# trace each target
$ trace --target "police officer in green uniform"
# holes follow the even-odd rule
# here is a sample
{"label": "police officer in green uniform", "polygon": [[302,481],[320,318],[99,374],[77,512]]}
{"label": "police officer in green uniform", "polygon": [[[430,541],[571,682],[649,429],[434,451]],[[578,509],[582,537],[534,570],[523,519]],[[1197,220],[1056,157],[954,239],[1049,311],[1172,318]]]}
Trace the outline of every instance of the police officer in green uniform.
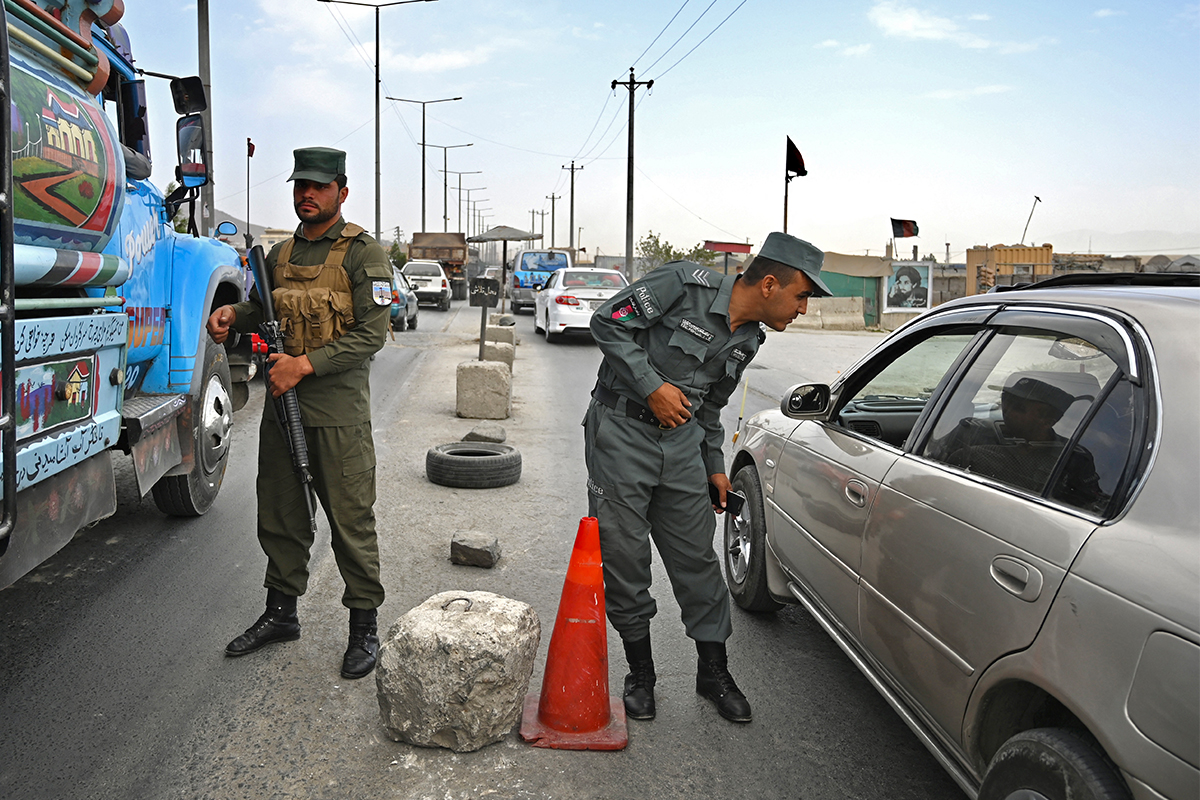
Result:
{"label": "police officer in green uniform", "polygon": [[[384,601],[373,507],[376,498],[375,457],[370,417],[369,360],[384,345],[391,304],[391,265],[385,252],[361,227],[343,220],[340,209],[347,197],[344,151],[315,147],[294,150],[295,169],[292,174],[294,207],[301,222],[293,237],[275,246],[265,258],[286,352],[271,355],[268,374],[270,394],[277,397],[295,386],[309,452],[315,491],[330,523],[332,548],[346,587],[341,601],[350,610],[349,642],[340,671],[344,678],[362,678],[375,668],[378,649],[376,609]],[[266,610],[256,623],[226,646],[226,656],[242,656],[270,643],[300,638],[295,598],[307,591],[309,552],[313,544],[303,486],[292,468],[289,450],[272,401],[266,401],[261,423],[257,487],[259,540],[268,560],[264,584],[267,591]],[[216,342],[223,342],[231,329],[247,335],[257,330],[264,317],[256,292],[248,301],[217,309],[208,319],[208,330]]]}
{"label": "police officer in green uniform", "polygon": [[[679,605],[687,634],[698,649],[697,692],[713,702],[721,716],[735,722],[750,722],[752,709],[728,670],[725,641],[732,633],[728,597],[712,542],[716,510],[723,509],[731,485],[725,472],[720,414],[765,337],[761,324],[780,331],[806,310],[808,297],[831,294],[819,277],[824,253],[806,242],[778,231],[769,235],[759,253],[743,274],[725,276],[690,261],[664,264],[605,303],[592,317],[591,331],[604,357],[584,424],[590,514],[598,518],[608,618],[621,637],[630,669],[623,688],[627,715],[635,720],[655,717],[653,664],[648,624],[657,611],[651,592],[651,539],[660,554]],[[721,506],[710,504],[708,483],[716,486]]]}

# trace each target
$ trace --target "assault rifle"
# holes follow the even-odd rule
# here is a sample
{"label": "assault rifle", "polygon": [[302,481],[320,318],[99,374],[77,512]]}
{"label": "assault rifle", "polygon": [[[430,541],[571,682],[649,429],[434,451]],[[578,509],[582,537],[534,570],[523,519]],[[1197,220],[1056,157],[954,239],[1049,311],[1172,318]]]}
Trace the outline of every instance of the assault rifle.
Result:
{"label": "assault rifle", "polygon": [[[313,536],[317,534],[313,480],[296,391],[294,387],[278,397],[271,397],[275,405],[276,418],[291,452],[293,468],[302,483]],[[263,310],[264,321],[260,326],[260,335],[266,345],[268,353],[282,353],[282,333],[275,312],[270,282],[267,272],[263,250],[259,244],[249,250],[249,259]],[[268,361],[267,371],[269,376],[270,365]]]}

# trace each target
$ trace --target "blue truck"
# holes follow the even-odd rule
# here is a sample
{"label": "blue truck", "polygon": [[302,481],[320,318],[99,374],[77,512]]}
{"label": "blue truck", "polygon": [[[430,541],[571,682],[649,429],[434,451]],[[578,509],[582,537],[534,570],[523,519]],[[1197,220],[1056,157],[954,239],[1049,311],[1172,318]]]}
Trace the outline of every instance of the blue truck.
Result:
{"label": "blue truck", "polygon": [[233,412],[245,401],[252,368],[248,357],[234,357],[209,337],[204,325],[212,308],[244,298],[246,272],[236,250],[213,238],[176,231],[172,222],[183,205],[194,209],[198,188],[207,181],[203,87],[195,77],[171,80],[177,120],[177,189],[168,196],[150,182],[151,156],[144,73],[134,68],[129,37],[121,26],[123,0],[3,0],[0,29],[3,153],[0,180],[0,370],[3,386],[0,413],[3,517],[0,521],[0,588],[11,584],[64,546],[81,529],[116,512],[115,450],[130,455],[137,486],[167,516],[194,516],[206,513],[218,495],[228,460]]}

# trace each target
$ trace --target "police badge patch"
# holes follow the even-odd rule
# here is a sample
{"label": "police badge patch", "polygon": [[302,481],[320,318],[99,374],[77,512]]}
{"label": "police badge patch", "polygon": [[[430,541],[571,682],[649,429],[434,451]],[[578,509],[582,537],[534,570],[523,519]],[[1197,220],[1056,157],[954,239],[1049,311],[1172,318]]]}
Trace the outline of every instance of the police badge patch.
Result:
{"label": "police badge patch", "polygon": [[392,292],[390,283],[387,281],[376,280],[372,282],[372,298],[375,304],[381,306],[386,306],[392,304]]}

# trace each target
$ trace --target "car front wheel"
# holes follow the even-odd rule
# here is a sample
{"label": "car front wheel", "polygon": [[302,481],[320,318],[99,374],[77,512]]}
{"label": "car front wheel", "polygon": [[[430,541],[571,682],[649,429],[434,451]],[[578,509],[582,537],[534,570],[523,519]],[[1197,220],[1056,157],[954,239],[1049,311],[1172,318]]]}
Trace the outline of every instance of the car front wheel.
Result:
{"label": "car front wheel", "polygon": [[1096,747],[1073,731],[1057,728],[1040,728],[1018,733],[1004,743],[992,758],[980,789],[978,800],[1130,800],[1131,795],[1124,783],[1110,763]]}
{"label": "car front wheel", "polygon": [[724,558],[727,584],[730,594],[739,607],[752,612],[773,612],[783,607],[772,598],[767,590],[764,505],[761,483],[755,466],[749,465],[737,471],[732,482],[733,490],[745,496],[746,501],[739,516],[724,513]]}

